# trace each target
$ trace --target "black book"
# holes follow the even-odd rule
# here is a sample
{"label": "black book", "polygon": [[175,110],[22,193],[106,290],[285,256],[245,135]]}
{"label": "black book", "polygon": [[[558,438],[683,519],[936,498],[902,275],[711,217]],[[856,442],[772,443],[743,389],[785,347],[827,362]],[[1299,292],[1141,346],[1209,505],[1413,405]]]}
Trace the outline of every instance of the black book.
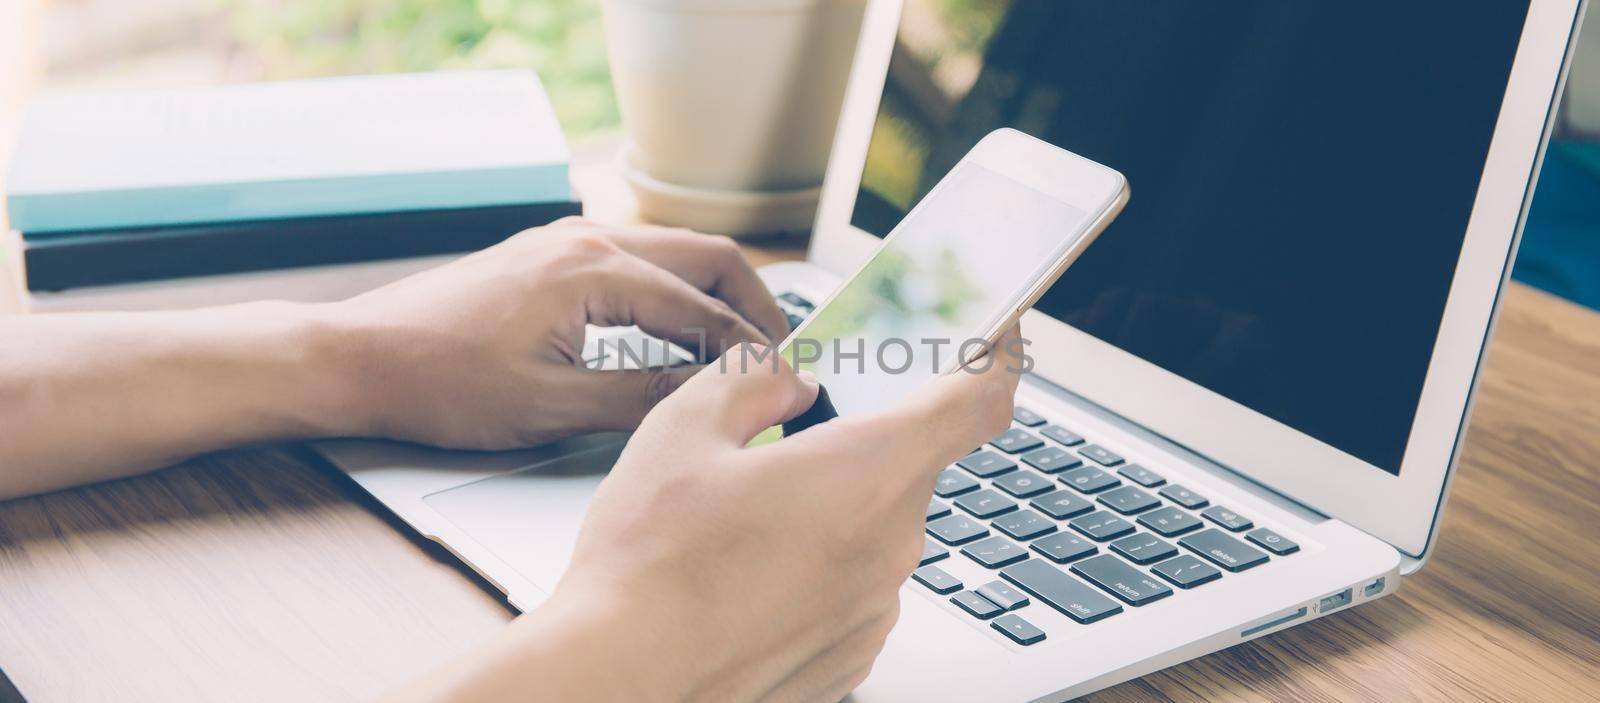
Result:
{"label": "black book", "polygon": [[23,236],[23,259],[30,291],[55,291],[113,284],[468,252],[491,246],[526,228],[542,225],[582,211],[579,202],[563,201],[548,203],[239,222],[220,224],[51,233],[47,236]]}

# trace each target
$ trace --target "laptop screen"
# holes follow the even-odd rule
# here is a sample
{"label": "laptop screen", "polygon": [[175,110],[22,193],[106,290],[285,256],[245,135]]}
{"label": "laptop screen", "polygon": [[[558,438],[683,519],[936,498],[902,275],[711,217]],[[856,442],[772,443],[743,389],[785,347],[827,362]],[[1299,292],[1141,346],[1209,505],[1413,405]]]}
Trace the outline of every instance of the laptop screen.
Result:
{"label": "laptop screen", "polygon": [[1076,0],[907,0],[852,219],[855,227],[883,236],[981,136],[1007,125],[1123,171],[1133,195],[1124,213],[1044,297],[1037,308],[1051,316],[1375,466],[1398,474],[1528,4],[1509,0],[1458,3],[1277,0],[1107,2]]}

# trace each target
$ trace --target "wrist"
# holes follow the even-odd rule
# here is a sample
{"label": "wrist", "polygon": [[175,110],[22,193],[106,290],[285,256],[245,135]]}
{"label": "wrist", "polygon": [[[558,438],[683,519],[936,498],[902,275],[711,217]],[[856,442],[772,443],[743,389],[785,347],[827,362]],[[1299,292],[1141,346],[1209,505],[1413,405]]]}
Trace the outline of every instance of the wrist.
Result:
{"label": "wrist", "polygon": [[549,701],[683,701],[696,699],[684,673],[690,663],[676,660],[696,655],[691,647],[662,647],[646,625],[632,620],[617,607],[599,602],[579,602],[556,595],[537,608],[515,620],[484,650],[436,672],[387,698],[392,702],[447,700],[462,703],[508,700]]}
{"label": "wrist", "polygon": [[285,344],[292,359],[283,389],[296,405],[293,414],[301,428],[294,434],[303,437],[356,437],[375,436],[376,416],[371,369],[374,365],[378,348],[374,334],[341,312],[334,304],[270,302],[260,304],[268,314],[282,321],[277,330],[277,343]]}
{"label": "wrist", "polygon": [[689,645],[686,635],[658,617],[638,600],[621,598],[619,594],[572,597],[559,593],[514,623],[507,634],[526,655],[524,660],[540,700],[655,701],[693,701],[700,669],[696,658],[708,655]]}

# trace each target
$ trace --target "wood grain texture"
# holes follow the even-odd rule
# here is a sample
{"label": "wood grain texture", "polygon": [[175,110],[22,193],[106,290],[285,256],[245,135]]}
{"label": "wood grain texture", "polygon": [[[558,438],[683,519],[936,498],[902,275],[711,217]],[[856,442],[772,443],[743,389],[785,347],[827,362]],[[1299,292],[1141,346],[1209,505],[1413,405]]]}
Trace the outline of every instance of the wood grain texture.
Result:
{"label": "wood grain texture", "polygon": [[[0,504],[0,666],[24,694],[37,701],[348,700],[370,697],[491,636],[512,616],[497,597],[440,550],[395,526],[350,483],[300,447],[261,447],[218,454],[138,478]],[[1394,596],[1095,694],[1093,701],[1595,700],[1600,687],[1600,326],[1600,315],[1519,285],[1509,291],[1436,554],[1425,569]],[[619,185],[601,169],[575,172],[590,202],[625,203]],[[799,257],[800,239],[783,238],[746,243],[758,263]],[[627,220],[625,205],[602,216]]]}
{"label": "wood grain texture", "polygon": [[512,613],[444,556],[382,520],[358,492],[302,448],[256,448],[219,454],[141,477],[0,504],[0,665],[31,701],[353,700],[371,697],[493,635]]}
{"label": "wood grain texture", "polygon": [[1521,285],[1513,285],[1505,301],[1436,550],[1426,567],[1392,596],[1096,694],[1092,701],[1203,700],[1277,701],[1384,700],[1593,701],[1600,695],[1600,496],[1600,315]]}

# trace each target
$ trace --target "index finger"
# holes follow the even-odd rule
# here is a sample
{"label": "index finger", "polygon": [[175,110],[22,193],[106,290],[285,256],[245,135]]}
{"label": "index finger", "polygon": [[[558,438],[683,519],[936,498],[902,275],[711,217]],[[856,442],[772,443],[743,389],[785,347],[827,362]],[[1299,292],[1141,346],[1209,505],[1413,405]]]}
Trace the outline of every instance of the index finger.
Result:
{"label": "index finger", "polygon": [[625,251],[671,272],[695,287],[723,301],[762,332],[775,344],[785,339],[790,331],[786,316],[774,302],[772,294],[732,240],[722,236],[697,233],[689,230],[657,227],[634,227],[611,230],[605,235]]}
{"label": "index finger", "polygon": [[1022,351],[1026,343],[1015,326],[997,339],[985,357],[927,383],[912,395],[889,410],[863,415],[842,417],[760,449],[810,452],[829,457],[831,465],[860,466],[870,458],[865,456],[840,456],[871,447],[870,463],[887,474],[915,481],[930,481],[942,469],[1009,428],[1017,388],[1027,363]]}
{"label": "index finger", "polygon": [[1014,326],[998,338],[985,355],[929,383],[897,407],[883,413],[879,421],[911,430],[894,432],[896,450],[910,457],[919,457],[934,473],[1007,430],[1014,410],[1015,394],[1025,369],[1023,350],[1026,342],[1021,336],[1019,327]]}
{"label": "index finger", "polygon": [[673,274],[637,257],[623,252],[615,261],[615,265],[600,272],[604,282],[589,295],[589,321],[603,326],[636,325],[647,334],[698,350],[701,356],[719,356],[727,349],[742,343],[770,344],[770,340],[728,305],[699,290]]}

